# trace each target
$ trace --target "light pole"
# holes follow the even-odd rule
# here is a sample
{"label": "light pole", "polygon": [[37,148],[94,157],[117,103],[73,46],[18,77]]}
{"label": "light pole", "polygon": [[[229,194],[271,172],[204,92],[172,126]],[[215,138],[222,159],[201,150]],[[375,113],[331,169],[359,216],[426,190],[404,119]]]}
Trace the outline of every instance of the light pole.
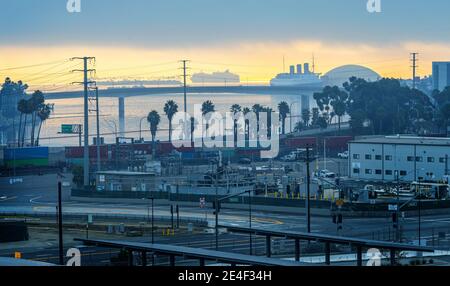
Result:
{"label": "light pole", "polygon": [[147,118],[148,117],[143,117],[140,119],[139,128],[139,138],[141,142],[143,141],[142,134],[142,124],[143,120],[146,120]]}
{"label": "light pole", "polygon": [[[219,218],[220,206],[221,202],[229,199],[249,193],[249,224],[250,230],[252,227],[252,215],[251,198],[251,194],[254,190],[247,190],[242,192],[224,197],[219,199],[216,198],[215,203],[215,219],[216,223],[215,225],[216,245],[216,250],[218,250],[218,224]],[[252,235],[250,231],[250,254],[251,256],[253,252],[252,239]]]}
{"label": "light pole", "polygon": [[293,132],[292,123],[292,119],[293,115],[292,112],[292,108],[295,103],[300,103],[297,101],[295,101],[291,103],[290,106],[290,130],[291,134]]}

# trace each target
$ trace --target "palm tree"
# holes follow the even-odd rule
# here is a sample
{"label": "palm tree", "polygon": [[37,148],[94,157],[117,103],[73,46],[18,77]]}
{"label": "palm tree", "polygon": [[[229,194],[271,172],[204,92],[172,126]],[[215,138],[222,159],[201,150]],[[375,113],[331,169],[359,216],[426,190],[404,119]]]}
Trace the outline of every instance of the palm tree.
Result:
{"label": "palm tree", "polygon": [[[215,112],[215,105],[211,102],[213,101],[208,100],[204,102],[203,102],[201,110],[204,117],[213,112]],[[208,125],[209,118],[206,118],[206,122],[205,126],[206,128],[206,132],[207,132],[209,128],[209,123]],[[204,139],[203,137],[202,140]]]}
{"label": "palm tree", "polygon": [[278,108],[280,115],[280,120],[282,124],[282,133],[284,136],[285,132],[285,125],[287,116],[290,112],[290,108],[288,104],[284,101],[283,101],[279,103]]}
{"label": "palm tree", "polygon": [[256,114],[257,124],[257,130],[259,133],[260,117],[260,112],[262,112],[264,108],[263,106],[259,104],[255,104],[254,106],[253,104],[252,111]]}
{"label": "palm tree", "polygon": [[21,146],[24,147],[25,143],[25,138],[27,123],[27,118],[29,114],[32,114],[33,110],[33,105],[31,101],[32,100],[26,100],[25,108],[24,113],[25,115],[23,128],[22,139]]}
{"label": "palm tree", "polygon": [[311,119],[311,113],[309,109],[303,109],[302,114],[302,118],[304,127],[308,127],[309,125],[309,123]]}
{"label": "palm tree", "polygon": [[[236,117],[236,114],[240,113],[242,110],[241,106],[238,104],[233,104],[230,109],[230,110]],[[238,143],[237,142],[237,132],[238,134],[237,125],[237,120],[238,119],[234,118],[233,133],[234,131],[234,144]]]}
{"label": "palm tree", "polygon": [[40,120],[39,127],[37,135],[36,144],[36,146],[39,146],[39,142],[40,138],[41,128],[44,122],[50,117],[51,111],[52,110],[51,105],[47,104],[44,104],[40,109],[37,114]]}
{"label": "palm tree", "polygon": [[208,100],[204,102],[203,102],[201,110],[204,116],[208,114],[208,113],[215,112],[215,105],[211,102],[213,101]]}
{"label": "palm tree", "polygon": [[26,112],[27,106],[27,102],[25,99],[21,99],[18,103],[17,109],[20,113],[19,127],[18,128],[19,130],[18,135],[18,147],[20,147],[21,138],[21,134],[22,126],[23,116]]}
{"label": "palm tree", "polygon": [[150,125],[150,130],[152,138],[152,149],[153,157],[155,157],[156,153],[155,139],[158,128],[158,126],[161,120],[160,116],[157,111],[154,110],[150,112],[147,117],[147,120]]}
{"label": "palm tree", "polygon": [[40,91],[38,90],[34,92],[30,101],[32,112],[31,139],[31,143],[32,147],[34,145],[35,129],[37,121],[37,114],[38,112],[42,107],[45,101],[44,94]]}
{"label": "palm tree", "polygon": [[172,120],[174,116],[178,111],[178,107],[177,103],[172,100],[168,100],[170,101],[167,101],[164,107],[164,111],[169,121],[169,142],[172,142]]}
{"label": "palm tree", "polygon": [[[245,139],[247,143],[249,140],[249,124],[250,124],[248,119],[245,119],[245,125],[244,129]],[[242,113],[243,111],[244,116],[251,112],[251,109],[247,107],[243,108]],[[248,145],[246,144],[246,146],[250,146]]]}

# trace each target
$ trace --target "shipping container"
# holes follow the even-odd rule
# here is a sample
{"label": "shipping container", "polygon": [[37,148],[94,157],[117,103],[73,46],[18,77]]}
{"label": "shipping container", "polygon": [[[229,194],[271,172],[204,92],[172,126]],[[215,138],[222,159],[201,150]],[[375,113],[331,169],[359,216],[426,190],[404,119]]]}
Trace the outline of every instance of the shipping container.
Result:
{"label": "shipping container", "polygon": [[48,159],[49,153],[49,148],[47,147],[35,147],[31,148],[17,148],[5,149],[4,156],[6,161],[7,160],[19,160],[40,159]]}
{"label": "shipping container", "polygon": [[4,153],[4,157],[5,165],[10,168],[19,167],[49,167],[49,147],[33,147],[31,148],[11,148],[5,149]]}

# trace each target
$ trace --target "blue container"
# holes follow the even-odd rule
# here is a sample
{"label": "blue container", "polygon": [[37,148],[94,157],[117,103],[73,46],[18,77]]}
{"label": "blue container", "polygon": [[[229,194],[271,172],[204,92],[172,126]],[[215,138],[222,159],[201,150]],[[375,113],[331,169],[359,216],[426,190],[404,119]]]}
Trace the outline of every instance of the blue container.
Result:
{"label": "blue container", "polygon": [[9,149],[5,149],[4,155],[4,159],[5,161],[10,160],[20,160],[41,159],[48,159],[49,153],[49,148],[47,147],[36,147],[32,148],[21,148]]}

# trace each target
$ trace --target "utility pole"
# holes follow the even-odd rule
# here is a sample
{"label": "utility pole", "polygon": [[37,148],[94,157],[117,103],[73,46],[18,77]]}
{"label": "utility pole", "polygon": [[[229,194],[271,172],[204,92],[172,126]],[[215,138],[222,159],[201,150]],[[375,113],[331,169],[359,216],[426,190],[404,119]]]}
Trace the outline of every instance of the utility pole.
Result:
{"label": "utility pole", "polygon": [[96,114],[97,140],[96,138],[97,142],[97,172],[101,171],[101,165],[100,146],[100,132],[99,113],[99,104],[98,87],[95,87],[96,95]]}
{"label": "utility pole", "polygon": [[184,112],[187,113],[187,68],[187,63],[190,61],[188,60],[182,60],[181,62],[183,65],[182,70],[183,68],[183,78],[184,96]]}
{"label": "utility pole", "polygon": [[309,144],[306,149],[307,149],[306,159],[307,169],[307,201],[306,199],[307,207],[307,232],[310,233],[311,231],[311,223],[310,216],[311,218],[310,211],[310,185],[311,181],[310,174],[310,149]]}
{"label": "utility pole", "polygon": [[58,181],[58,207],[57,205],[58,213],[58,223],[59,251],[59,261],[60,265],[64,265],[64,254],[63,237],[63,233],[62,206],[62,183]]}
{"label": "utility pole", "polygon": [[73,70],[73,72],[83,72],[84,78],[83,82],[75,82],[75,83],[84,85],[84,165],[83,163],[84,171],[84,187],[85,191],[89,190],[90,181],[89,178],[89,123],[89,102],[88,95],[89,97],[88,91],[89,85],[94,83],[96,83],[88,80],[88,73],[96,71],[93,69],[88,69],[88,65],[90,61],[95,60],[95,57],[75,57],[70,60],[83,60],[83,66],[84,66],[83,70]]}
{"label": "utility pole", "polygon": [[418,66],[417,64],[418,60],[418,53],[411,53],[412,59],[411,58],[412,63],[413,73],[413,89],[416,89],[416,79],[417,75],[416,74]]}

